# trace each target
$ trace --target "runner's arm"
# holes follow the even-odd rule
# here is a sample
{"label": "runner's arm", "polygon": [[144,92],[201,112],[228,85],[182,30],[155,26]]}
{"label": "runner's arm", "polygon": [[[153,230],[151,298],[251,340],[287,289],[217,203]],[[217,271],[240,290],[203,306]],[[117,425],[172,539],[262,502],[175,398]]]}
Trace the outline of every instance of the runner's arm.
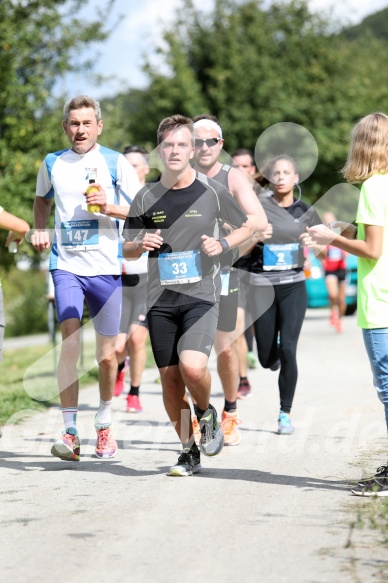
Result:
{"label": "runner's arm", "polygon": [[0,228],[6,229],[13,233],[15,236],[14,240],[19,239],[23,239],[26,233],[29,231],[30,227],[28,223],[22,219],[4,210],[0,211]]}
{"label": "runner's arm", "polygon": [[[241,227],[234,230],[234,231],[223,238],[228,244],[229,248],[237,247],[249,239],[253,235],[254,231],[252,226],[249,221],[246,221]],[[209,237],[203,234],[202,239],[202,247],[203,251],[210,257],[220,255],[223,251],[223,249],[220,242],[212,237]]]}
{"label": "runner's arm", "polygon": [[307,229],[308,233],[307,237],[303,234],[305,244],[310,247],[317,243],[326,245],[330,244],[359,257],[378,260],[381,257],[383,249],[383,243],[384,227],[375,225],[370,225],[364,224],[365,234],[365,240],[350,240],[340,235],[335,235],[331,229],[322,225],[318,225]]}
{"label": "runner's arm", "polygon": [[239,169],[231,168],[228,177],[230,191],[242,210],[247,216],[255,231],[260,231],[265,230],[267,223],[267,218],[260,202],[247,178]]}
{"label": "runner's arm", "polygon": [[132,243],[128,241],[124,243],[123,248],[123,254],[124,258],[129,259],[138,259],[144,252],[151,251],[155,249],[159,249],[163,243],[163,239],[160,235],[161,231],[159,228],[155,233],[145,232],[144,237],[141,232]]}
{"label": "runner's arm", "polygon": [[40,196],[36,196],[34,204],[34,228],[35,230],[31,237],[31,242],[35,249],[41,252],[45,249],[49,249],[51,245],[49,234],[46,228],[51,212],[51,199],[44,198]]}
{"label": "runner's arm", "polygon": [[122,205],[108,204],[107,201],[106,193],[104,189],[101,184],[96,183],[93,185],[97,190],[88,193],[84,193],[86,200],[87,204],[96,205],[100,206],[100,213],[110,217],[125,220],[128,214],[130,206],[128,205]]}

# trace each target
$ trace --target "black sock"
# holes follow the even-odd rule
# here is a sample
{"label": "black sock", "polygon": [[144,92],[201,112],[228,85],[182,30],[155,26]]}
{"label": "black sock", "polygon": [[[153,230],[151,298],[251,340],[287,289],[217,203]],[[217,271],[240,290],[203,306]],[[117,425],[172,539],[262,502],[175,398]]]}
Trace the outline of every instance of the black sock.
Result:
{"label": "black sock", "polygon": [[191,445],[190,442],[186,443],[182,443],[182,450],[185,452],[189,452],[193,454],[198,456],[200,455],[200,451],[193,438],[193,442]]}
{"label": "black sock", "polygon": [[131,387],[129,393],[131,395],[139,396],[139,391],[140,385],[138,386],[133,386],[131,383]]}
{"label": "black sock", "polygon": [[120,364],[118,364],[118,372],[120,372],[124,369],[125,365],[125,360]]}
{"label": "black sock", "polygon": [[234,402],[227,401],[225,398],[224,405],[224,411],[229,413],[230,412],[237,409],[237,403],[236,399]]}
{"label": "black sock", "polygon": [[244,381],[248,380],[246,376],[242,377],[240,375],[240,382],[243,381]]}
{"label": "black sock", "polygon": [[204,414],[206,410],[202,410],[197,406],[199,405],[194,405],[194,411],[197,417],[198,422],[202,417]]}
{"label": "black sock", "polygon": [[190,452],[195,454],[199,455],[200,453],[199,449],[197,445],[194,441],[190,449]]}

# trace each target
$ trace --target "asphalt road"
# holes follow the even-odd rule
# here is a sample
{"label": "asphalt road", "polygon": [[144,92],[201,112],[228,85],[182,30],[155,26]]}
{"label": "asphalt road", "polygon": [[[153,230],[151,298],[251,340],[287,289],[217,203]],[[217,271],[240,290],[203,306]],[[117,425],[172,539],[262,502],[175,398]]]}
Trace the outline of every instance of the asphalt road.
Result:
{"label": "asphalt road", "polygon": [[[328,311],[309,311],[303,328],[299,348],[299,380],[292,417],[297,432],[292,437],[275,434],[278,409],[277,373],[258,368],[249,372],[254,395],[239,404],[242,440],[239,446],[226,448],[215,458],[202,458],[203,473],[187,478],[170,478],[165,473],[177,458],[178,445],[175,433],[167,421],[155,370],[146,370],[141,396],[145,412],[127,415],[123,396],[114,400],[114,427],[120,449],[115,459],[103,461],[93,457],[95,442],[93,420],[99,398],[96,385],[80,392],[79,428],[81,440],[81,462],[63,462],[49,455],[51,444],[62,428],[60,411],[56,406],[45,413],[21,412],[4,427],[0,447],[0,519],[3,533],[0,548],[0,573],[2,581],[52,583],[57,580],[95,583],[96,579],[112,582],[195,583],[199,581],[259,583],[351,583],[369,580],[385,559],[382,549],[373,548],[375,534],[351,529],[359,508],[370,501],[350,496],[348,485],[384,461],[381,451],[385,442],[384,412],[374,393],[369,365],[354,317],[347,318],[342,336],[328,326]],[[213,403],[221,413],[223,402],[219,380],[212,360]]]}

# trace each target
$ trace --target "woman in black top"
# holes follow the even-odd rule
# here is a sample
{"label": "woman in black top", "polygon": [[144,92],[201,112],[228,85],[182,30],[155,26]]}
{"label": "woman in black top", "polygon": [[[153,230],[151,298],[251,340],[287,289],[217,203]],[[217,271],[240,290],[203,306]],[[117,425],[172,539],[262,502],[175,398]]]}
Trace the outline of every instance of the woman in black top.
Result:
{"label": "woman in black top", "polygon": [[[315,209],[300,200],[299,177],[294,159],[287,155],[280,155],[269,162],[263,173],[270,182],[271,191],[258,195],[270,223],[262,235],[262,240],[253,248],[251,266],[250,308],[254,321],[254,328],[259,360],[263,368],[279,369],[280,412],[278,419],[278,434],[291,434],[295,431],[289,416],[293,401],[298,375],[296,356],[297,345],[307,305],[307,297],[303,267],[304,263],[303,245],[300,240],[300,235],[305,232],[306,226],[313,226],[322,222]],[[299,197],[295,200],[294,193],[295,185],[299,190]]]}

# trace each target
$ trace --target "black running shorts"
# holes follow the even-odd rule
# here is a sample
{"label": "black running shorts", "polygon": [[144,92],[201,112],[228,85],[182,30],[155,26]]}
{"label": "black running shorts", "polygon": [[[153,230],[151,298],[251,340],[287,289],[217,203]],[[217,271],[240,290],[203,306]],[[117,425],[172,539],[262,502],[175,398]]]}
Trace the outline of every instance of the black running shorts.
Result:
{"label": "black running shorts", "polygon": [[148,313],[148,324],[151,344],[155,361],[158,368],[162,368],[179,364],[179,356],[182,351],[189,350],[201,352],[209,356],[213,345],[218,315],[218,304],[202,301],[176,306],[153,306]]}

